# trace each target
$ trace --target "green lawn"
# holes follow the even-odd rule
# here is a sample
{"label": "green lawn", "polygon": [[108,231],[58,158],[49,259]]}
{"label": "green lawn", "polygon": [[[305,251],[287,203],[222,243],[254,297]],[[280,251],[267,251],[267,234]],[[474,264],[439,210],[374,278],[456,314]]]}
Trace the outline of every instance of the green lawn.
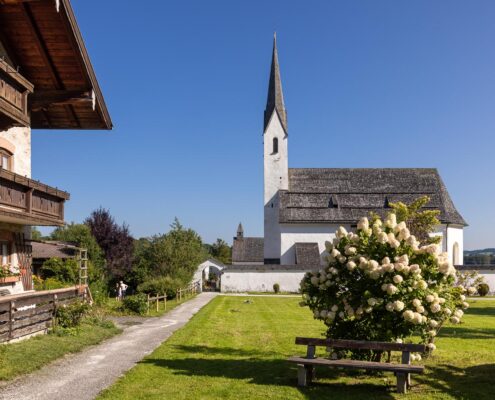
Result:
{"label": "green lawn", "polygon": [[53,361],[69,353],[79,352],[88,346],[96,344],[121,332],[122,331],[107,321],[102,323],[82,323],[80,327],[71,334],[60,335],[53,333],[46,335],[39,335],[27,340],[15,343],[0,345],[0,382],[12,379],[18,376],[32,372]]}
{"label": "green lawn", "polygon": [[327,399],[388,399],[397,398],[420,399],[492,399],[495,376],[495,301],[474,301],[461,326],[446,326],[437,341],[438,351],[426,362],[427,372],[422,376],[413,376],[413,388],[407,396],[394,393],[395,377],[391,374],[371,376],[321,368],[316,371],[319,379],[311,388],[302,389],[296,388],[296,367],[284,361],[289,355],[304,354],[305,349],[293,344],[296,335],[319,337],[324,329],[323,323],[313,320],[310,310],[298,306],[298,298],[251,297],[251,303],[244,303],[250,297],[233,297],[219,296],[197,314],[190,322],[98,398],[103,399]]}

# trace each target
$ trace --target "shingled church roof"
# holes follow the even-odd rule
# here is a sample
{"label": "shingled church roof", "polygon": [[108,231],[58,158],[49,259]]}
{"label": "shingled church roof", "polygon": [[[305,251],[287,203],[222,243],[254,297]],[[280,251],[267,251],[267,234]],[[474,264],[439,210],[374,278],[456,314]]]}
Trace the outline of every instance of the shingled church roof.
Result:
{"label": "shingled church roof", "polygon": [[289,169],[289,191],[280,191],[280,212],[279,219],[280,223],[356,223],[361,217],[366,216],[372,211],[382,216],[390,210],[389,203],[398,201],[409,203],[424,195],[429,196],[431,200],[424,208],[440,210],[439,220],[444,223],[467,225],[463,218],[456,209],[443,182],[436,169],[415,168],[347,169],[299,169]]}
{"label": "shingled church roof", "polygon": [[259,237],[235,237],[233,242],[232,257],[232,262],[238,262],[236,263],[245,262],[264,262],[264,239]]}

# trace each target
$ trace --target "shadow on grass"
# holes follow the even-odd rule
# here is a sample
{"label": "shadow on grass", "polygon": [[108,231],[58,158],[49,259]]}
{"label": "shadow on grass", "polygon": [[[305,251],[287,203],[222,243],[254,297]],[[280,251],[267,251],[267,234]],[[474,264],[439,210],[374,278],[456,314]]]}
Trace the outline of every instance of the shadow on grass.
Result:
{"label": "shadow on grass", "polygon": [[[210,377],[236,379],[246,381],[250,384],[263,385],[271,385],[297,387],[297,367],[283,359],[266,358],[267,352],[256,354],[256,352],[226,348],[213,348],[205,346],[173,346],[177,349],[186,352],[189,357],[172,359],[148,358],[142,360],[140,364],[149,364],[171,370],[174,374],[195,377]],[[356,371],[344,371],[327,368],[317,368],[317,374],[318,380],[306,388],[298,388],[303,395],[309,400],[326,399],[330,394],[333,399],[355,399],[362,398],[365,393],[367,399],[393,399],[392,393],[395,389],[395,377],[391,375],[378,375],[380,380],[376,381],[377,375],[371,377]],[[344,377],[350,378],[348,383],[337,380]],[[193,357],[195,353],[201,353],[201,356]],[[211,356],[220,356],[215,358],[203,358]],[[234,359],[224,357],[240,357]]]}
{"label": "shadow on grass", "polygon": [[447,327],[443,327],[440,332],[439,337],[446,337],[450,338],[454,337],[457,339],[491,339],[495,338],[495,329],[472,329],[459,326],[453,327],[449,326]]}
{"label": "shadow on grass", "polygon": [[428,374],[417,377],[417,381],[437,391],[450,394],[454,398],[460,398],[468,400],[494,399],[493,388],[493,378],[495,375],[495,364],[485,364],[464,368],[459,368],[451,365],[443,364],[444,365],[430,366],[427,368]]}
{"label": "shadow on grass", "polygon": [[[495,307],[475,307],[471,306],[466,312],[466,315],[489,316],[495,316]],[[481,301],[480,303],[477,304],[481,304]]]}

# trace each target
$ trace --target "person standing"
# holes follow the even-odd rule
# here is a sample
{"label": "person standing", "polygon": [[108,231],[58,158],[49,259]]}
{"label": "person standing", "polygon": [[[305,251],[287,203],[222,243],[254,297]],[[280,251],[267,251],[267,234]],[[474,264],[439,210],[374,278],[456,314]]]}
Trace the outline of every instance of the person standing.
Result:
{"label": "person standing", "polygon": [[128,288],[128,284],[127,286],[123,281],[120,281],[119,286],[119,294],[120,300],[121,300],[125,297],[127,288]]}

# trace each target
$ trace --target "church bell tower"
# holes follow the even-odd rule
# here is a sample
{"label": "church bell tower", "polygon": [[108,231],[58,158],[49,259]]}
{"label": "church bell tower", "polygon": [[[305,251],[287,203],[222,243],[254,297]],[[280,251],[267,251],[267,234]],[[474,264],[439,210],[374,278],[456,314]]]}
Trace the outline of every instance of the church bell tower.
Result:
{"label": "church bell tower", "polygon": [[278,58],[276,36],[274,35],[273,49],[266,108],[264,114],[264,128],[263,133],[264,155],[264,264],[279,264],[281,255],[281,232],[279,222],[279,190],[288,190],[288,143],[287,114],[284,103]]}

